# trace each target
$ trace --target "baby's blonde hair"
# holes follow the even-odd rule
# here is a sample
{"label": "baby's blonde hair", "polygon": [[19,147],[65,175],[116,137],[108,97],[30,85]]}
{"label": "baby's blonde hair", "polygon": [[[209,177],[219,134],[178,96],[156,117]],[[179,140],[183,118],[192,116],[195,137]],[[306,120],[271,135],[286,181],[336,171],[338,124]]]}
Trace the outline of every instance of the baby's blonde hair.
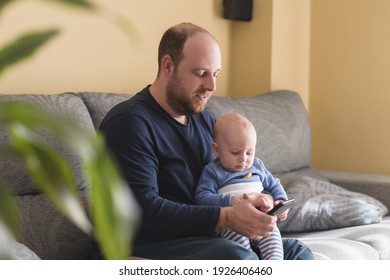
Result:
{"label": "baby's blonde hair", "polygon": [[242,115],[236,113],[227,114],[223,115],[218,119],[213,128],[213,138],[214,142],[217,142],[219,137],[233,136],[241,131],[250,129],[256,137],[256,131],[254,125],[247,118]]}

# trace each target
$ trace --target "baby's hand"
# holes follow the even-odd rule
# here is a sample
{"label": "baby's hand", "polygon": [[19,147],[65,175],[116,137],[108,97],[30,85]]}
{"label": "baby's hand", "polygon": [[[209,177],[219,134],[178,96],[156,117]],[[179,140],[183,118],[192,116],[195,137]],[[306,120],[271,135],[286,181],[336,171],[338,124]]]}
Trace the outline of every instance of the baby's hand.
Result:
{"label": "baby's hand", "polygon": [[273,201],[272,197],[270,195],[266,194],[258,193],[252,194],[248,194],[244,193],[243,195],[243,199],[246,200],[250,199],[248,200],[258,201],[257,205],[258,204],[262,206],[261,207],[257,207],[257,209],[265,213],[267,213],[271,208],[272,210]]}
{"label": "baby's hand", "polygon": [[[286,220],[288,216],[289,208],[282,213],[277,216],[280,221],[282,221]],[[284,201],[282,200],[277,200],[276,202],[275,200],[275,205],[279,204],[280,203]]]}
{"label": "baby's hand", "polygon": [[231,201],[231,206],[235,205],[236,204],[240,203],[244,201],[244,198],[237,196],[232,196]]}

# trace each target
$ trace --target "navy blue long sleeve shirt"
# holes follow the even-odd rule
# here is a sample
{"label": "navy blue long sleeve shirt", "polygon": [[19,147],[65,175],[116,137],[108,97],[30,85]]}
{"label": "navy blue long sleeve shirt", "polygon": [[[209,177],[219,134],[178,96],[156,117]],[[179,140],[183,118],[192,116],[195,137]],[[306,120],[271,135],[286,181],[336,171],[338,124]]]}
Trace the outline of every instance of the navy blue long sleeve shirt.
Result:
{"label": "navy blue long sleeve shirt", "polygon": [[133,97],[115,106],[108,113],[102,122],[100,128],[105,135],[108,147],[112,151],[118,162],[124,177],[134,194],[142,209],[142,224],[135,241],[135,245],[176,238],[192,236],[212,235],[214,231],[219,218],[220,208],[215,206],[202,206],[196,205],[194,195],[198,180],[204,166],[214,158],[211,147],[212,139],[212,127],[215,121],[207,110],[189,117],[189,124],[184,125],[176,121],[163,110],[151,95],[148,86]]}

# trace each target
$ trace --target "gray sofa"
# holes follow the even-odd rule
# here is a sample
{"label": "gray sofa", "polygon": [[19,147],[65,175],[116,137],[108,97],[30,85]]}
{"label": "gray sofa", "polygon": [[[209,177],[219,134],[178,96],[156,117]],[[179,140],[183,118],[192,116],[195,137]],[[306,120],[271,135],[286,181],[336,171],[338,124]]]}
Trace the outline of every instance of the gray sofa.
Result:
{"label": "gray sofa", "polygon": [[[386,176],[317,170],[310,167],[311,153],[310,124],[305,109],[298,94],[290,91],[277,91],[255,96],[236,99],[214,96],[207,106],[216,119],[224,113],[235,112],[245,115],[254,123],[258,134],[257,153],[271,172],[281,180],[289,196],[296,198],[297,202],[291,209],[288,220],[279,224],[283,237],[298,237],[313,250],[317,259],[390,259],[390,218],[386,216],[390,201],[390,176]],[[90,258],[91,240],[58,212],[33,185],[20,164],[0,159],[0,186],[7,185],[11,187],[20,204],[22,230],[18,240],[18,254],[19,258],[42,259],[83,259]],[[130,97],[128,94],[121,94],[86,92],[45,95],[14,95],[0,94],[0,103],[12,101],[26,101],[38,104],[74,118],[88,131],[93,133],[108,110],[114,105]],[[37,132],[37,137],[51,143],[72,161],[76,174],[81,174],[78,156],[61,144],[61,142],[43,133]],[[78,176],[79,191],[85,195],[88,190],[86,183],[82,176]],[[0,145],[8,143],[7,133],[0,127]]]}

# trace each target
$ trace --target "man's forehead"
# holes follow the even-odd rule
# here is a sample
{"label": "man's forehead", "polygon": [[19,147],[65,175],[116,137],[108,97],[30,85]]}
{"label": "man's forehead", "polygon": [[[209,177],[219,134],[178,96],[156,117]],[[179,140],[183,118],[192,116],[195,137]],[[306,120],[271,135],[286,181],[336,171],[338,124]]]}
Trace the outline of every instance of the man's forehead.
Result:
{"label": "man's forehead", "polygon": [[211,62],[215,68],[218,68],[213,70],[219,70],[221,66],[221,56],[219,47],[216,41],[209,34],[205,33],[199,33],[189,37],[183,47],[183,60],[189,60],[194,64],[198,65],[197,67],[201,69],[208,68]]}

